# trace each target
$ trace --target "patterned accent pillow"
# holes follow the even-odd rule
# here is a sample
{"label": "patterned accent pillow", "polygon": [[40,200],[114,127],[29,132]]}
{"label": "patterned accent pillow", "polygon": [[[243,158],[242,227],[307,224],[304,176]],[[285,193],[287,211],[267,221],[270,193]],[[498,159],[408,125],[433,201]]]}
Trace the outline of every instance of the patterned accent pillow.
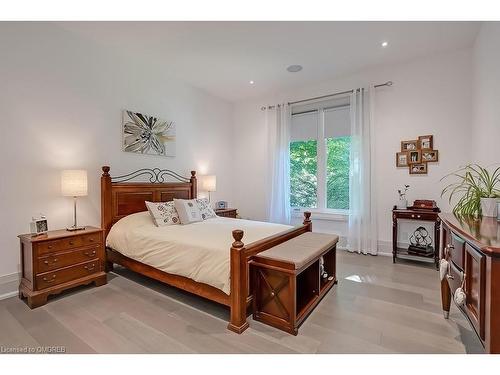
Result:
{"label": "patterned accent pillow", "polygon": [[146,201],[145,203],[152,218],[156,226],[161,227],[159,226],[173,225],[180,224],[179,216],[176,210],[172,201],[166,202],[152,202]]}
{"label": "patterned accent pillow", "polygon": [[198,222],[202,221],[201,213],[197,203],[195,199],[188,200],[182,199],[174,199],[174,206],[178,213],[181,224],[189,224],[194,222]]}
{"label": "patterned accent pillow", "polygon": [[201,199],[196,199],[196,202],[201,213],[202,219],[205,220],[217,217],[216,213],[215,212],[210,205],[208,198],[199,198]]}

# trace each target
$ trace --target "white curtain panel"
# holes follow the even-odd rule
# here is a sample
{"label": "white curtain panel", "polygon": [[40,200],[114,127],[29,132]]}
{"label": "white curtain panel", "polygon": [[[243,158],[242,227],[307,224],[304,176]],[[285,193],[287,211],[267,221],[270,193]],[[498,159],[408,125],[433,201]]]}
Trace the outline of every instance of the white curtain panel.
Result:
{"label": "white curtain panel", "polygon": [[377,255],[376,194],[375,190],[374,127],[374,87],[367,90],[361,88],[354,91],[351,95],[351,136],[349,196],[349,201],[348,250],[354,252]]}
{"label": "white curtain panel", "polygon": [[290,198],[290,174],[289,151],[290,135],[291,113],[288,104],[276,105],[274,109],[267,109],[266,118],[269,135],[270,176],[269,213],[269,220],[276,223],[289,224],[291,219]]}

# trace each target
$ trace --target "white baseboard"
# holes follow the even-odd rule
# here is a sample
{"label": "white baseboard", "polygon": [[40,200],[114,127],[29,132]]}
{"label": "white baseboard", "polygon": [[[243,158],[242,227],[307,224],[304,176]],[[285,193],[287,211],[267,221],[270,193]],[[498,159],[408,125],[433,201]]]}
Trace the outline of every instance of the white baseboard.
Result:
{"label": "white baseboard", "polygon": [[0,277],[0,300],[12,297],[18,294],[18,290],[20,278],[20,273],[13,273],[1,276]]}
{"label": "white baseboard", "polygon": [[[378,249],[377,255],[386,256],[392,256],[392,242],[390,241],[378,241],[377,246],[378,244]],[[340,250],[347,250],[347,238],[343,236],[339,237],[339,242],[337,248]]]}

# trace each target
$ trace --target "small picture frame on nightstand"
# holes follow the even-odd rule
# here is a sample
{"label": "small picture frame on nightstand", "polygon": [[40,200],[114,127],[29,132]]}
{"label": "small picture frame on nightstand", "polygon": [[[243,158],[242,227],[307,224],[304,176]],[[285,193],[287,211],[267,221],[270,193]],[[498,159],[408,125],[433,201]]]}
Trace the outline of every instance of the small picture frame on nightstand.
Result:
{"label": "small picture frame on nightstand", "polygon": [[30,233],[33,235],[39,235],[46,234],[48,231],[48,223],[46,218],[44,215],[40,215],[40,217],[38,218],[32,217],[32,221],[30,223]]}
{"label": "small picture frame on nightstand", "polygon": [[226,201],[218,201],[217,203],[216,201],[215,208],[218,209],[227,209],[228,207],[228,202]]}

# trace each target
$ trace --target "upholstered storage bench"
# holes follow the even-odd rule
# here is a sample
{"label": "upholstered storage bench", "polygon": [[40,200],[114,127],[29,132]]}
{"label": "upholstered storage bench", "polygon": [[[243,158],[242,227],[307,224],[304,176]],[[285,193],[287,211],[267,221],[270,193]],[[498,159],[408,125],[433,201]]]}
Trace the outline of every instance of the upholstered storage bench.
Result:
{"label": "upholstered storage bench", "polygon": [[[309,314],[337,281],[336,276],[336,246],[339,236],[308,232],[255,255],[250,263],[253,289],[253,319],[270,325],[295,335],[298,333],[298,328]],[[323,276],[319,270],[324,270]]]}

